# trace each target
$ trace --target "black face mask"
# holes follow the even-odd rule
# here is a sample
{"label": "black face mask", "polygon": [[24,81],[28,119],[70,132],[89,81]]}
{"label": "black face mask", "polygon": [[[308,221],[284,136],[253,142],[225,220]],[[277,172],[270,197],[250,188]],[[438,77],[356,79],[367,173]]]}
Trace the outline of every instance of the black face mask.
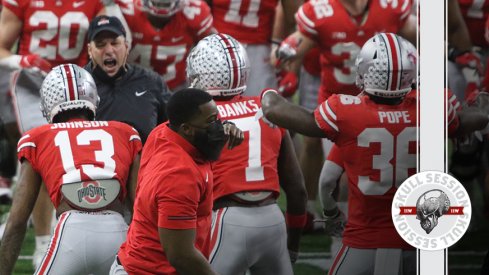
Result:
{"label": "black face mask", "polygon": [[113,76],[112,77],[107,74],[100,66],[96,65],[92,72],[92,75],[96,76],[94,77],[96,78],[102,82],[107,83],[112,83],[122,75],[123,75],[125,71],[124,66],[121,66],[118,72]]}
{"label": "black face mask", "polygon": [[205,158],[211,161],[214,161],[218,159],[225,144],[227,140],[226,136],[225,136],[223,124],[220,120],[216,120],[215,122],[211,123],[209,127],[205,129],[193,126],[194,127],[200,129],[196,131],[194,141],[194,146],[203,154]]}

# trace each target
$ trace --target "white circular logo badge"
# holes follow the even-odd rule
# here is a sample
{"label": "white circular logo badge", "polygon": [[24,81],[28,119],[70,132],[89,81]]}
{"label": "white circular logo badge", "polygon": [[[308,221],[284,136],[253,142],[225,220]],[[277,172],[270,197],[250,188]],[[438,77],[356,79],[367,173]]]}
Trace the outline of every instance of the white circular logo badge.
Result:
{"label": "white circular logo badge", "polygon": [[456,243],[464,234],[468,228],[470,221],[472,212],[470,199],[468,194],[460,182],[450,175],[439,171],[425,171],[411,176],[400,185],[393,200],[392,207],[392,218],[396,229],[400,236],[408,243],[414,247],[424,250],[439,250],[447,248]]}

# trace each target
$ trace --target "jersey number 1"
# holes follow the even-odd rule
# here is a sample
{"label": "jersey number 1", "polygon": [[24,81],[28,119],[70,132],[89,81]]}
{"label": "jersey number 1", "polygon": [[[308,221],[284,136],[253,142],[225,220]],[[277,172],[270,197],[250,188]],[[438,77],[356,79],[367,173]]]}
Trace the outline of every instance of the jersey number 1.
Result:
{"label": "jersey number 1", "polygon": [[256,121],[254,117],[244,117],[246,118],[232,119],[231,121],[236,124],[237,127],[243,131],[249,131],[248,158],[248,165],[245,171],[245,177],[247,182],[254,181],[259,181],[264,180],[264,172],[261,160],[261,128],[260,123]]}

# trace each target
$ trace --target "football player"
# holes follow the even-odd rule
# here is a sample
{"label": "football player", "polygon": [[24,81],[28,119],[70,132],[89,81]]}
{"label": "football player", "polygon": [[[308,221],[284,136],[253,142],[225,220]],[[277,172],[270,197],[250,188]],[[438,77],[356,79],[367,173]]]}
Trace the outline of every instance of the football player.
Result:
{"label": "football player", "polygon": [[44,182],[58,217],[56,228],[47,251],[35,274],[108,274],[111,265],[118,249],[125,239],[128,227],[121,214],[126,197],[133,201],[139,164],[139,153],[142,147],[140,138],[136,130],[126,124],[113,121],[93,121],[98,103],[98,97],[94,80],[88,72],[73,64],[66,64],[55,67],[46,77],[41,88],[41,109],[49,124],[35,128],[25,133],[19,141],[17,151],[21,167],[18,185],[0,249],[0,274],[11,274],[26,232],[27,221],[36,201],[42,181]]}
{"label": "football player", "polygon": [[202,275],[215,274],[208,261],[210,250],[210,234],[212,218],[213,174],[211,168],[212,162],[218,159],[224,146],[231,148],[243,142],[244,134],[234,124],[218,119],[218,111],[212,97],[202,89],[186,88],[170,96],[167,107],[169,122],[161,124],[152,131],[143,149],[138,179],[138,187],[134,207],[134,214],[128,233],[127,240],[121,247],[111,269],[111,275],[144,274],[197,274]]}
{"label": "football player", "polygon": [[185,69],[185,61],[191,48],[202,38],[214,32],[212,15],[208,6],[204,1],[190,0],[118,0],[120,6],[132,33],[133,39],[132,47],[128,59],[128,63],[135,63],[151,69],[162,75],[168,86],[173,91],[177,91],[186,86]]}
{"label": "football player", "polygon": [[363,44],[374,34],[381,31],[397,33],[411,41],[416,41],[416,30],[417,24],[416,19],[411,13],[411,0],[402,1],[362,0],[339,0],[323,1],[310,1],[301,6],[296,14],[298,30],[286,39],[281,45],[278,50],[279,59],[292,61],[291,70],[297,70],[305,53],[315,45],[319,46],[321,53],[321,85],[317,102],[322,102],[332,94],[343,93],[354,95],[358,94],[359,90],[355,85],[355,60]]}
{"label": "football player", "polygon": [[[359,90],[355,85],[355,70],[354,61],[362,45],[373,35],[378,32],[386,31],[398,33],[412,41],[416,41],[416,28],[417,24],[415,16],[411,14],[411,0],[402,1],[362,0],[321,0],[317,1],[309,1],[301,6],[296,14],[298,30],[282,42],[276,54],[281,62],[273,62],[284,70],[288,70],[298,75],[303,58],[309,50],[318,45],[320,52],[320,66],[321,70],[320,83],[316,106],[333,94],[340,93],[355,95],[359,94]],[[308,210],[313,212],[317,193],[317,180],[319,176],[322,157],[319,153],[321,141],[317,138],[305,137],[301,157],[301,167],[308,167],[304,171],[309,201]],[[323,144],[327,155],[331,144],[326,140]],[[312,159],[305,158],[306,152],[315,152]],[[288,85],[282,82],[283,87]],[[305,77],[311,77],[302,73]],[[293,83],[293,77],[289,77]],[[310,68],[309,63],[305,63]]]}
{"label": "football player", "polygon": [[283,9],[284,24],[276,27],[283,27],[288,34],[295,26],[293,16],[297,9],[301,1],[287,0],[281,0],[279,5],[279,0],[256,1],[230,0],[207,0],[210,4],[214,20],[214,24],[218,32],[229,34],[243,44],[250,59],[250,65],[252,69],[248,79],[245,95],[252,96],[257,96],[264,87],[277,87],[277,80],[274,69],[270,62],[271,43],[280,43],[280,37],[273,37],[272,33],[273,31],[276,8]]}
{"label": "football player", "polygon": [[[273,123],[309,136],[325,137],[335,142],[342,152],[342,158],[349,182],[348,194],[349,216],[343,236],[343,245],[336,257],[330,270],[330,274],[354,274],[379,272],[383,274],[415,274],[415,251],[397,233],[391,219],[390,208],[397,186],[416,171],[416,147],[417,95],[406,97],[407,93],[417,93],[410,89],[416,78],[415,51],[408,51],[410,43],[393,33],[380,33],[369,39],[361,49],[356,60],[356,82],[363,94],[356,96],[341,94],[332,95],[313,112],[289,103],[273,90],[264,91],[262,98],[263,110],[266,118]],[[323,209],[327,228],[333,233],[343,226],[343,217],[336,205]]]}
{"label": "football player", "polygon": [[[246,134],[243,144],[232,151],[225,148],[220,157],[213,165],[214,181],[214,209],[211,237],[212,252],[209,259],[214,270],[220,274],[243,274],[248,270],[253,274],[292,274],[291,262],[297,259],[301,231],[306,221],[305,209],[306,201],[306,193],[302,177],[290,136],[287,130],[273,126],[259,118],[261,111],[260,97],[243,95],[250,72],[250,65],[244,46],[227,34],[213,34],[201,40],[190,53],[187,62],[187,74],[190,85],[208,92],[216,102],[220,119],[232,122]],[[284,191],[287,199],[287,209],[285,218],[276,202],[281,187]]]}
{"label": "football player", "polygon": [[[3,77],[12,70],[27,68],[37,71],[42,71],[45,75],[54,66],[65,63],[72,63],[82,66],[87,62],[86,35],[90,20],[99,14],[107,13],[121,16],[117,6],[110,0],[81,1],[41,0],[37,1],[21,0],[2,0],[3,7],[0,18],[0,55],[0,65],[4,70]],[[33,216],[36,239],[36,247],[33,263],[37,268],[49,242],[52,216],[52,208],[44,187],[41,187],[40,197],[34,209]],[[6,122],[14,125],[6,125],[10,131],[11,140],[16,140],[20,135],[15,126],[15,118],[12,113]],[[14,110],[18,114],[32,111],[28,109],[29,104],[21,105],[15,104],[13,108],[22,107]],[[18,45],[16,55],[10,52],[18,39]],[[11,111],[10,107],[0,106],[2,112]],[[39,116],[38,126],[44,123],[43,118]],[[34,102],[36,112],[38,109],[38,102]],[[22,132],[21,121],[17,121],[19,127]],[[7,93],[7,89],[2,89],[0,93]],[[12,102],[6,102],[9,106]]]}

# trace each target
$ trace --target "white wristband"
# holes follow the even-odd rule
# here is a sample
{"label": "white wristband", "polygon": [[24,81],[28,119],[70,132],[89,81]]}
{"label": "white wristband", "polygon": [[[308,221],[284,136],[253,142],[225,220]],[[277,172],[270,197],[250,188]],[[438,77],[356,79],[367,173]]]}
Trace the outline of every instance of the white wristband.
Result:
{"label": "white wristband", "polygon": [[263,93],[261,96],[261,98],[264,98],[265,95],[270,92],[277,94],[279,94],[276,90],[272,89],[269,89],[264,92]]}
{"label": "white wristband", "polygon": [[20,55],[13,55],[0,59],[0,67],[7,68],[13,70],[21,69],[20,62],[22,58],[22,56]]}

